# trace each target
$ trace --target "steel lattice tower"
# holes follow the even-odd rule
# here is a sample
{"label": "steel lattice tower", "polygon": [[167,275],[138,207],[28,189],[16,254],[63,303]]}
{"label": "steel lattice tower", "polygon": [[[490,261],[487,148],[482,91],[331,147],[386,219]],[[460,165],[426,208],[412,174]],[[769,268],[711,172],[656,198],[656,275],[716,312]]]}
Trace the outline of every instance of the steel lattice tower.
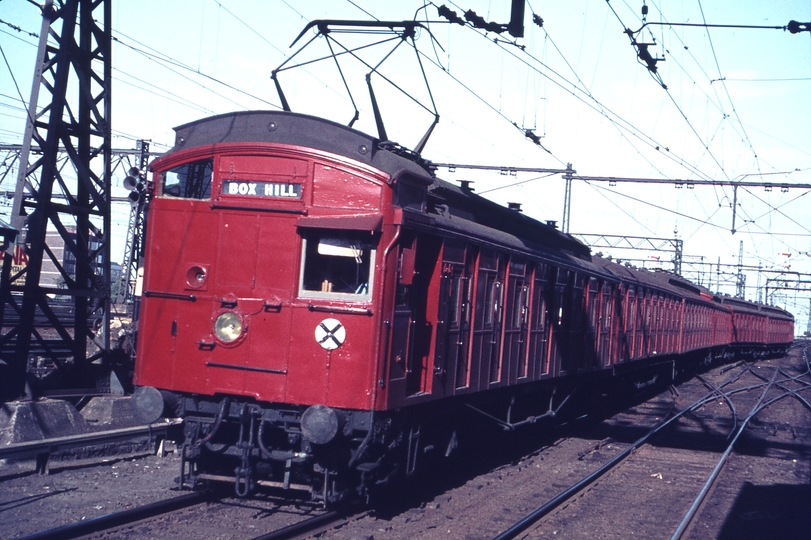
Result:
{"label": "steel lattice tower", "polygon": [[[82,373],[81,367],[98,358],[104,358],[109,348],[110,267],[111,85],[111,0],[46,0],[42,10],[43,22],[12,215],[12,226],[19,231],[29,260],[25,269],[5,276],[0,314],[0,352],[10,369],[3,386],[7,397],[17,397],[24,392],[28,359],[34,355],[49,360],[68,374]],[[64,288],[42,282],[43,264],[57,271]],[[65,248],[61,259],[47,242],[47,234],[57,235]],[[55,311],[52,296],[68,297],[72,309]],[[68,166],[57,163],[60,147],[68,154]],[[13,326],[1,318],[11,312],[19,322]],[[34,321],[47,321],[48,330],[43,329]]]}

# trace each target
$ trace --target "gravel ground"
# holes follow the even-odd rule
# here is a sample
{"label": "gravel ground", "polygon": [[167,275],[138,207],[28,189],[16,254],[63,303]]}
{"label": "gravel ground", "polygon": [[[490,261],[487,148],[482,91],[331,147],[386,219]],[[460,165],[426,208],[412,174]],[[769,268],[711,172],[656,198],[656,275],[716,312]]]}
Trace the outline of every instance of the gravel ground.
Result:
{"label": "gravel ground", "polygon": [[34,467],[32,462],[0,467],[0,521],[3,538],[11,538],[165,499],[179,493],[170,491],[175,488],[174,479],[179,469],[179,459],[173,454],[163,458],[148,454],[138,454],[125,457],[106,458],[101,462],[79,460],[67,465],[63,462],[51,464],[51,474],[46,476],[32,473]]}

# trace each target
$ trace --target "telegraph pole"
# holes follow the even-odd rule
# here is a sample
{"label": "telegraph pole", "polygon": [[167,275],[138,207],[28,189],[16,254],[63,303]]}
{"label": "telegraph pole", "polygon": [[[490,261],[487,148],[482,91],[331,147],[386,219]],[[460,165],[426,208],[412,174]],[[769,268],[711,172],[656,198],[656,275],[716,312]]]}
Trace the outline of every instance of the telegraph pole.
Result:
{"label": "telegraph pole", "polygon": [[738,269],[736,291],[736,298],[745,299],[745,276],[743,272],[743,242],[741,239],[739,246]]}
{"label": "telegraph pole", "polygon": [[570,227],[571,200],[572,178],[572,164],[568,162],[566,172],[563,176],[565,180],[564,210],[561,230],[565,233],[569,233]]}

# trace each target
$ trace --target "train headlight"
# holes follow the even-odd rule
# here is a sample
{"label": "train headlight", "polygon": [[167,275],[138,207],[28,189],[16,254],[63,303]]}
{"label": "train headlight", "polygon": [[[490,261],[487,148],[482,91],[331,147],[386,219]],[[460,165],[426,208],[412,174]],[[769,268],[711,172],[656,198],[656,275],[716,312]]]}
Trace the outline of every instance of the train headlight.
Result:
{"label": "train headlight", "polygon": [[218,339],[226,343],[232,343],[242,335],[244,328],[241,318],[235,312],[224,312],[217,317],[214,323],[214,332]]}

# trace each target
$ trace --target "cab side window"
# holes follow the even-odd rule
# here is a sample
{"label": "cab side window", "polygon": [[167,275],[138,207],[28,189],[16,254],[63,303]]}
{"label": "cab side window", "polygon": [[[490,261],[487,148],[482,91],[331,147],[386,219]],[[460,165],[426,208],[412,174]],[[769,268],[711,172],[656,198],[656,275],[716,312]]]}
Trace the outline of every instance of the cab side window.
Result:
{"label": "cab side window", "polygon": [[350,298],[363,301],[371,298],[373,273],[375,254],[376,237],[367,231],[317,231],[313,230],[305,236],[303,244],[303,257],[300,281],[300,296],[319,298]]}

